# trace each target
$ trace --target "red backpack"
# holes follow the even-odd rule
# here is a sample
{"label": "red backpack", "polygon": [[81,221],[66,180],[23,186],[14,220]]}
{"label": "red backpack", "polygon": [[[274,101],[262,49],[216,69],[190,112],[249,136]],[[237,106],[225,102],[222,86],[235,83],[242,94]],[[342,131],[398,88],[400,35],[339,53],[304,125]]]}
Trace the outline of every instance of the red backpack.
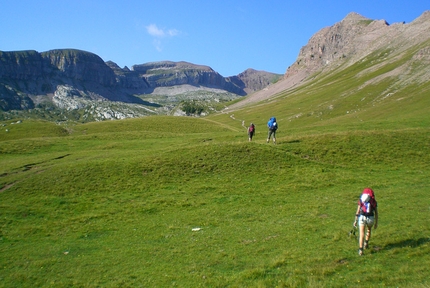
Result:
{"label": "red backpack", "polygon": [[360,205],[360,214],[367,216],[374,216],[374,211],[377,207],[377,204],[373,190],[369,188],[365,188],[358,202],[358,205]]}
{"label": "red backpack", "polygon": [[250,133],[254,132],[254,128],[255,128],[254,124],[251,124],[248,130]]}

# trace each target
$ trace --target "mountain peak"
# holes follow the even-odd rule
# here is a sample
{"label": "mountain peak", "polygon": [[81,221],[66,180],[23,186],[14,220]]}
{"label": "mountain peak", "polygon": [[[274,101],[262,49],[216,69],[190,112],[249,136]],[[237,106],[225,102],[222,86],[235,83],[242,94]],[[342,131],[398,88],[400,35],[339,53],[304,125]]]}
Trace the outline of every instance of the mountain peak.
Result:
{"label": "mountain peak", "polygon": [[354,12],[350,12],[342,21],[343,22],[354,22],[366,20],[370,20],[370,19],[363,16],[358,13]]}
{"label": "mountain peak", "polygon": [[430,10],[427,10],[425,11],[417,18],[412,22],[414,23],[418,23],[425,22],[430,20]]}
{"label": "mountain peak", "polygon": [[156,62],[150,62],[142,64],[135,65],[131,66],[133,71],[142,72],[157,69],[168,69],[175,70],[173,69],[184,70],[197,70],[215,72],[211,67],[204,65],[200,65],[187,62],[183,61],[176,62],[172,61],[158,61]]}

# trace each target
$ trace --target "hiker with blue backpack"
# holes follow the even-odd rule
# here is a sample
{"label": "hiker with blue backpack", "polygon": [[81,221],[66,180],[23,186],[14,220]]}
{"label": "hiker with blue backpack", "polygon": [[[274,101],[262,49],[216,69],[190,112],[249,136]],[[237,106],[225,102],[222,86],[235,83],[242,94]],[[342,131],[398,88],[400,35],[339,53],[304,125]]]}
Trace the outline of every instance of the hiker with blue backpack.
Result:
{"label": "hiker with blue backpack", "polygon": [[267,125],[269,130],[268,133],[267,143],[269,143],[271,137],[273,134],[273,143],[276,144],[276,130],[278,129],[278,125],[275,117],[271,117],[268,122]]}
{"label": "hiker with blue backpack", "polygon": [[[358,253],[360,256],[364,253],[363,249],[369,249],[369,242],[371,235],[371,231],[372,227],[377,228],[378,226],[378,217],[377,202],[373,190],[369,188],[365,188],[358,201],[358,205],[357,209],[354,223],[354,227],[357,227],[357,222],[359,226],[359,248]],[[366,234],[364,233],[366,229]]]}

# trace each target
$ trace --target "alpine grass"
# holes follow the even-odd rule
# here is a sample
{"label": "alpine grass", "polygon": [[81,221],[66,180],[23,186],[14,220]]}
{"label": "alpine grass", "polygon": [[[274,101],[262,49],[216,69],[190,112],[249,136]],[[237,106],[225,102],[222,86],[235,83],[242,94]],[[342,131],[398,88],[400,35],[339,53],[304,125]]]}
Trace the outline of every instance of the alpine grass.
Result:
{"label": "alpine grass", "polygon": [[[248,142],[245,130],[209,119],[173,117],[149,117],[140,119],[81,124],[62,129],[54,124],[25,121],[3,133],[0,143],[0,254],[0,287],[119,287],[305,287],[386,286],[429,286],[429,252],[428,191],[430,130],[425,127],[376,129],[325,131],[313,132],[315,128],[288,134],[278,133],[278,145],[266,144],[264,131],[257,134],[254,142]],[[380,226],[373,233],[369,248],[361,258],[357,253],[358,245],[355,236],[349,236],[359,194],[368,185],[375,190],[380,210]],[[35,124],[44,128],[35,134]]]}

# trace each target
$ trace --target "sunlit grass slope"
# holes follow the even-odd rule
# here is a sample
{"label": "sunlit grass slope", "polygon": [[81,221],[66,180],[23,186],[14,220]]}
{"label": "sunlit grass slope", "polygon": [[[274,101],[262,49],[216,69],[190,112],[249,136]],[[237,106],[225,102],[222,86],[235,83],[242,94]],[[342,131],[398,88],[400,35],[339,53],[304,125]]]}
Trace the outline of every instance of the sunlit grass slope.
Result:
{"label": "sunlit grass slope", "polygon": [[[423,46],[417,46],[398,55],[396,51],[387,50],[374,52],[358,62],[350,66],[342,65],[333,70],[317,73],[305,84],[274,96],[270,99],[249,107],[231,112],[210,116],[209,118],[238,128],[244,120],[247,126],[251,122],[256,123],[257,129],[265,130],[267,121],[270,116],[277,116],[281,136],[289,133],[312,132],[343,131],[377,129],[395,129],[417,127],[430,127],[429,109],[430,105],[430,81],[422,76],[413,77],[412,75],[420,75],[420,71],[428,68],[428,63],[417,60],[410,62],[414,55]],[[403,74],[390,77],[390,72],[403,66],[408,65]]]}
{"label": "sunlit grass slope", "polygon": [[[387,121],[365,122],[371,129],[348,130],[348,122],[338,131],[318,126],[316,121],[296,127],[288,133],[280,134],[278,145],[265,144],[265,131],[258,131],[254,142],[248,143],[245,130],[232,119],[219,124],[215,120],[178,117],[148,117],[140,119],[91,123],[62,128],[53,124],[25,121],[0,135],[0,287],[310,287],[380,286],[420,287],[429,285],[429,197],[430,129],[422,126],[400,127]],[[380,226],[374,233],[370,248],[363,257],[357,256],[357,239],[348,237],[354,218],[357,199],[362,189],[369,186],[375,190],[380,209]],[[261,121],[269,116],[260,113]]]}

